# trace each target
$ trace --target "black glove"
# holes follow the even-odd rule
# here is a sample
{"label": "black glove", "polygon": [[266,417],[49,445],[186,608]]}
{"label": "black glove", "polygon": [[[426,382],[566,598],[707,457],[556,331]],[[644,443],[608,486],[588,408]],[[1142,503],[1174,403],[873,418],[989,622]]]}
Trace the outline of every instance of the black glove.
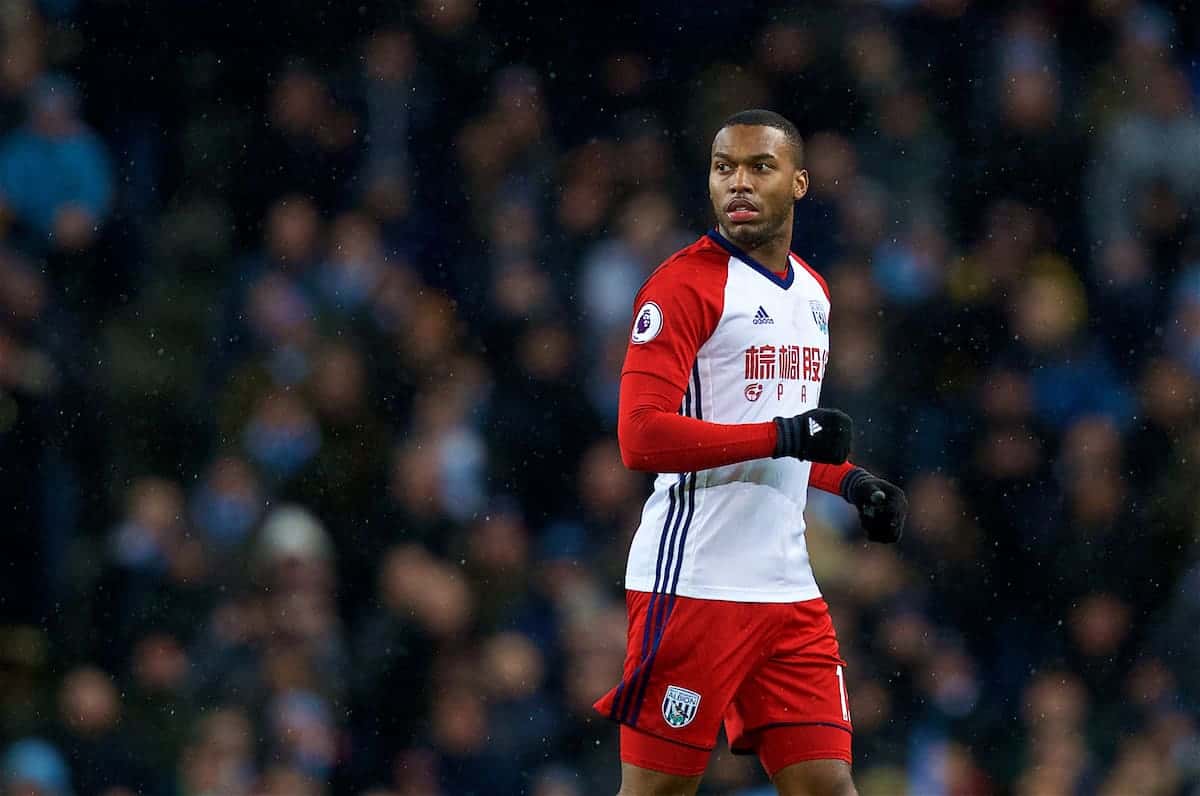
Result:
{"label": "black glove", "polygon": [[852,419],[845,413],[839,410],[818,408],[790,418],[776,417],[777,437],[773,458],[791,457],[814,462],[839,464],[845,461],[849,455],[853,429]]}
{"label": "black glove", "polygon": [[902,536],[908,508],[907,499],[904,492],[897,486],[873,475],[863,468],[857,467],[844,477],[842,487],[842,496],[858,509],[862,527],[871,541],[886,543],[896,543]]}

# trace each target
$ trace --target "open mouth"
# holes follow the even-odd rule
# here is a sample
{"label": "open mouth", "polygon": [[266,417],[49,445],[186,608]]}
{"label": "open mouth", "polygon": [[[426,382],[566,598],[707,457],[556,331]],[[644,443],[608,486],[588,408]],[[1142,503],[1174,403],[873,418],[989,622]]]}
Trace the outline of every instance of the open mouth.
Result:
{"label": "open mouth", "polygon": [[728,218],[734,223],[743,223],[754,220],[758,217],[760,212],[754,203],[745,198],[734,198],[727,203],[724,208]]}

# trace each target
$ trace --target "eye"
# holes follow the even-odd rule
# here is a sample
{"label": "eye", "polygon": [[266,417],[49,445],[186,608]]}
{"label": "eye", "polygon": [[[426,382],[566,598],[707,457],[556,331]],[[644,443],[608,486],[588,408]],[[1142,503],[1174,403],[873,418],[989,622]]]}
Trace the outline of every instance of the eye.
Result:
{"label": "eye", "polygon": [[714,166],[715,170],[719,173],[724,173],[729,170],[730,167],[728,163],[719,162]]}
{"label": "eye", "polygon": [[762,162],[755,165],[755,168],[759,171],[766,171],[770,169],[769,163]]}

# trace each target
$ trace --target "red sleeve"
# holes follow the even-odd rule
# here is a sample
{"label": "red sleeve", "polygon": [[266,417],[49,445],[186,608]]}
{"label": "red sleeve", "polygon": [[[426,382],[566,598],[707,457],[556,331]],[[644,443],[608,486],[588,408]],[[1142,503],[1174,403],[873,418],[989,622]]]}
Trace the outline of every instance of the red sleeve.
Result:
{"label": "red sleeve", "polygon": [[630,338],[622,373],[618,425],[618,439],[624,463],[631,469],[656,472],[690,472],[770,456],[776,443],[774,422],[730,425],[681,416],[679,412],[698,351],[717,326],[722,314],[728,257],[723,254],[707,257],[702,249],[671,259],[654,273],[637,295]]}
{"label": "red sleeve", "polygon": [[848,460],[840,464],[813,463],[809,480],[809,486],[817,488],[827,492],[840,495],[842,482],[845,476],[857,466]]}
{"label": "red sleeve", "polygon": [[657,376],[685,391],[699,349],[713,333],[722,315],[728,266],[710,257],[683,254],[669,260],[649,277],[635,299],[633,319],[622,374],[638,372]]}
{"label": "red sleeve", "polygon": [[682,416],[677,412],[684,395],[684,390],[656,376],[637,372],[627,372],[621,379],[618,425],[618,438],[623,462],[629,469],[655,472],[686,473],[771,456],[777,439],[774,422],[743,424],[719,424]]}

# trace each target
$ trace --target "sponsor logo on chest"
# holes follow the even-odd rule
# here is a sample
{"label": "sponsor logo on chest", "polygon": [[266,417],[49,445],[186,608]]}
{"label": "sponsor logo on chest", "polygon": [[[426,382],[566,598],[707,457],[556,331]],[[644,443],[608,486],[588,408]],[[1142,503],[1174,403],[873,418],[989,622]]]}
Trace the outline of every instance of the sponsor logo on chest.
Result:
{"label": "sponsor logo on chest", "polygon": [[[742,391],[747,401],[756,402],[766,393],[764,381],[775,381],[774,394],[781,401],[785,393],[784,382],[799,382],[801,401],[807,402],[807,388],[810,383],[815,385],[823,381],[828,362],[828,349],[822,346],[798,345],[786,340],[770,341],[753,344],[744,349],[744,377],[747,383]],[[802,310],[792,315],[793,323],[801,338],[813,336],[813,325],[822,336],[828,336],[828,310],[823,302],[810,300],[807,314]],[[752,323],[755,327],[775,323],[767,309],[761,304],[752,316]],[[774,335],[776,331],[772,330],[767,334]]]}
{"label": "sponsor logo on chest", "polygon": [[787,345],[771,345],[752,345],[744,351],[745,379],[750,380],[800,380],[817,383],[823,380],[828,360],[828,350],[813,346]]}

